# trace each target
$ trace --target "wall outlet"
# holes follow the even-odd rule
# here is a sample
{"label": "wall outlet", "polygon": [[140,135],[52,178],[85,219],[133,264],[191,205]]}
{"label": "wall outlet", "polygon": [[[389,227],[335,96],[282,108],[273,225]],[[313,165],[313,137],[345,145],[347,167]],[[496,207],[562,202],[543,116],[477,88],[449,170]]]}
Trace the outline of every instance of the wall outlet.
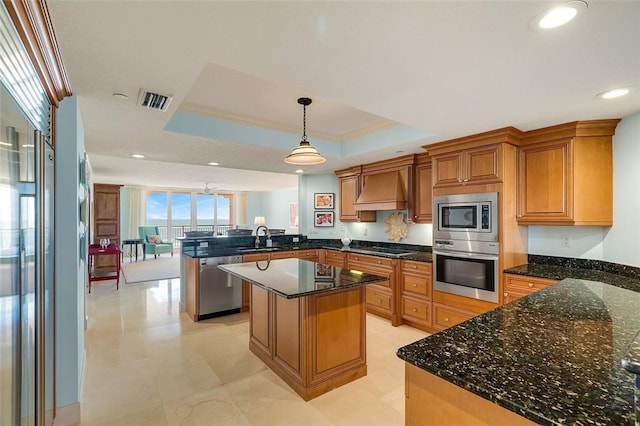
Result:
{"label": "wall outlet", "polygon": [[299,237],[293,237],[292,240],[293,243],[298,243],[299,241]]}
{"label": "wall outlet", "polygon": [[571,236],[569,235],[561,235],[561,247],[564,248],[570,248],[571,246]]}

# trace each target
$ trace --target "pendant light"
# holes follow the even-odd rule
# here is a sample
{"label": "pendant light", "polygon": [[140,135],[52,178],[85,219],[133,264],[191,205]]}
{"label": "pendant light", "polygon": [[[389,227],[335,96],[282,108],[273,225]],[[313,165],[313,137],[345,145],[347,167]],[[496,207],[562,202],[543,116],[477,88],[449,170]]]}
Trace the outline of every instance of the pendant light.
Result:
{"label": "pendant light", "polygon": [[297,102],[303,106],[303,135],[299,146],[294,149],[284,160],[287,164],[302,165],[311,165],[324,163],[326,159],[320,155],[316,149],[307,141],[306,128],[306,107],[312,103],[311,98],[299,98]]}

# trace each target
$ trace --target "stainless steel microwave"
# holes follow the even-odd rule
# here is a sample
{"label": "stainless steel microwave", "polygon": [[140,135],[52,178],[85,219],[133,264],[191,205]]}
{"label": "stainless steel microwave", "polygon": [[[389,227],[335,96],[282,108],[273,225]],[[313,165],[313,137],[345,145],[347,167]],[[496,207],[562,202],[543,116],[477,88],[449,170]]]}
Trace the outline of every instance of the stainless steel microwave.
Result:
{"label": "stainless steel microwave", "polygon": [[433,198],[435,217],[433,235],[434,239],[460,240],[471,241],[498,241],[498,193],[493,191],[488,193],[477,193],[437,196]]}

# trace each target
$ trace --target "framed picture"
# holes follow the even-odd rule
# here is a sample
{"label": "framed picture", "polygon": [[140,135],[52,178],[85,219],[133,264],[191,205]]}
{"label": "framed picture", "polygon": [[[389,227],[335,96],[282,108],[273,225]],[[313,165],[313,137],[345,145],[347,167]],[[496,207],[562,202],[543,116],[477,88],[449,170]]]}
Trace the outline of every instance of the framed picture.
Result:
{"label": "framed picture", "polygon": [[334,227],[334,211],[314,211],[314,227]]}
{"label": "framed picture", "polygon": [[317,280],[333,280],[334,276],[334,271],[335,271],[334,267],[330,265],[320,264],[316,263],[315,268],[315,274],[314,278]]}
{"label": "framed picture", "polygon": [[314,193],[314,209],[334,209],[334,193]]}

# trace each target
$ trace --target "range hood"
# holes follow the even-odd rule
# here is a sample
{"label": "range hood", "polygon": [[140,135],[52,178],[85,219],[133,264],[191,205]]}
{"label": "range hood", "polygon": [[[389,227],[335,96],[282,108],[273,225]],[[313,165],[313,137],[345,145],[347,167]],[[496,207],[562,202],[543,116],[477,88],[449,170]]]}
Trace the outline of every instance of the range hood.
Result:
{"label": "range hood", "polygon": [[401,174],[397,171],[393,171],[378,174],[366,175],[362,191],[354,205],[356,211],[400,210],[407,210],[407,198],[405,192],[405,186]]}

